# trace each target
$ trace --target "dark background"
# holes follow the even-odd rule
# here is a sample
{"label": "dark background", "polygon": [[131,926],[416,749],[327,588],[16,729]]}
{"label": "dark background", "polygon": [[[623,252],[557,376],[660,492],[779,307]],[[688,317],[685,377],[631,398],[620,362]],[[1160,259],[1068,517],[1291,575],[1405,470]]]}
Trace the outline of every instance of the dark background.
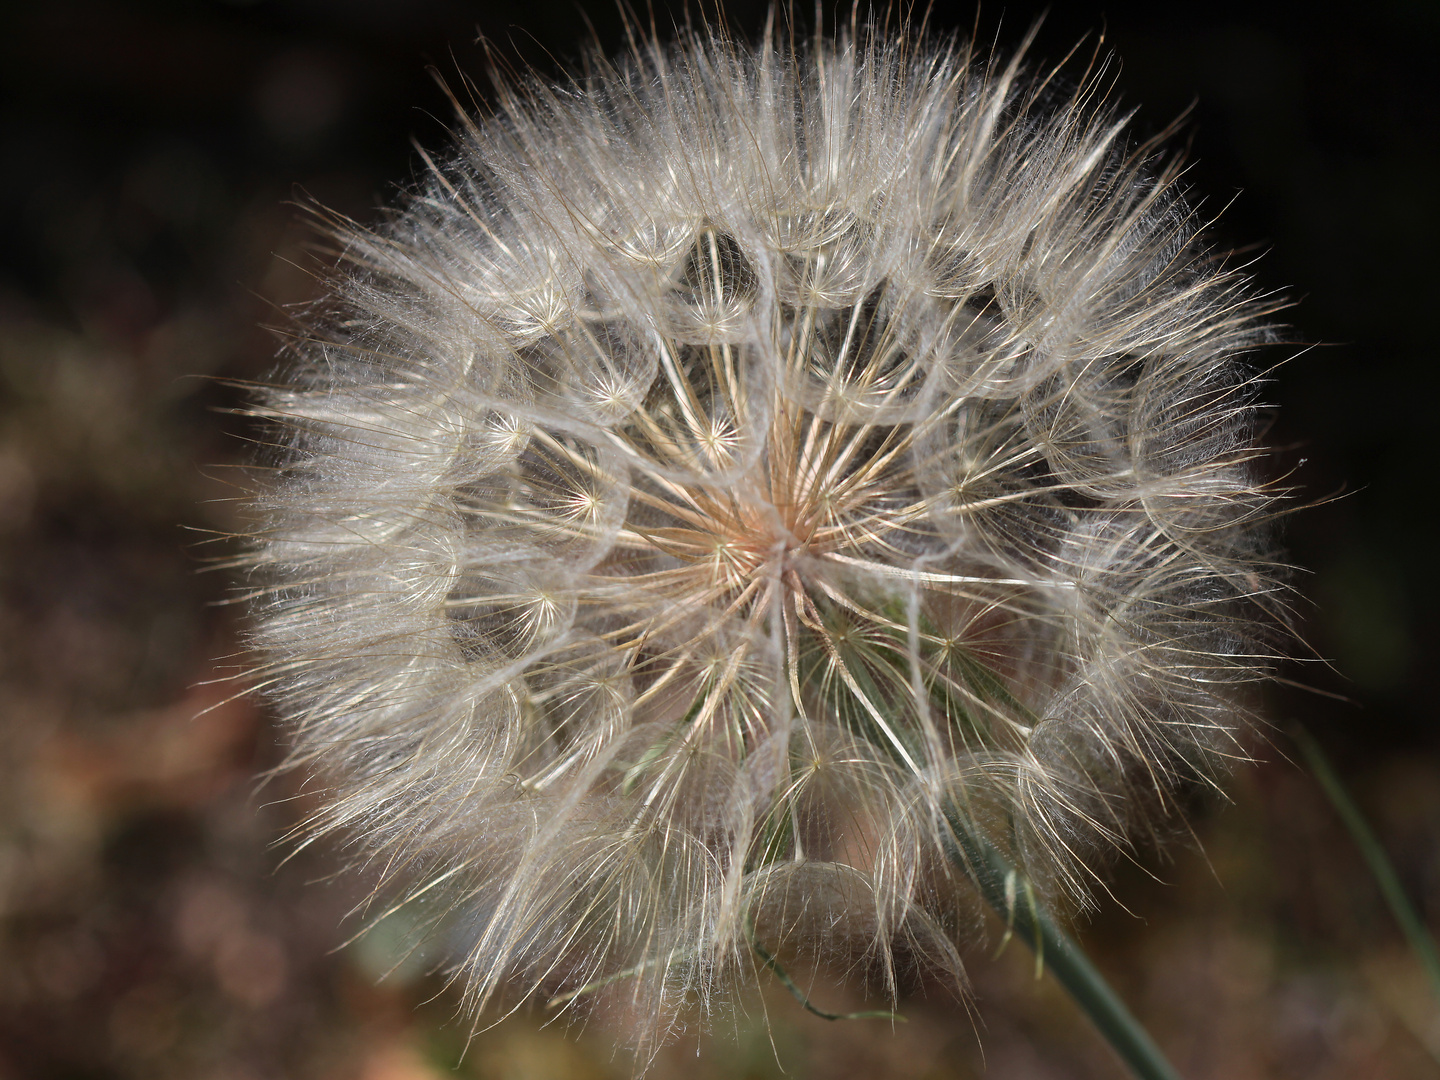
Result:
{"label": "dark background", "polygon": [[[279,754],[268,716],[223,682],[238,623],[223,571],[199,572],[237,522],[233,471],[251,435],[223,378],[261,378],[275,361],[277,308],[313,297],[311,239],[293,202],[311,197],[364,220],[418,169],[412,141],[443,148],[450,107],[426,67],[484,78],[483,34],[500,59],[558,74],[594,40],[610,51],[622,43],[618,9],[606,3],[296,0],[88,3],[57,0],[0,16],[0,1011],[0,1078],[356,1078],[626,1076],[603,1030],[568,1035],[527,1013],[477,1037],[466,1055],[456,997],[417,960],[377,983],[397,956],[390,929],[336,952],[360,920],[340,921],[361,894],[349,879],[328,880],[335,854],[311,851],[283,865],[281,837],[305,812],[290,780],[253,784]],[[1273,442],[1298,492],[1286,539],[1297,566],[1305,647],[1285,675],[1325,694],[1277,687],[1269,707],[1278,731],[1219,798],[1195,806],[1196,841],[1118,875],[1114,897],[1080,934],[1187,1077],[1415,1077],[1440,1075],[1440,1012],[1352,844],[1308,774],[1288,762],[1287,725],[1303,720],[1336,762],[1432,927],[1440,921],[1440,738],[1435,721],[1437,554],[1432,525],[1440,260],[1440,102],[1434,90],[1440,4],[1391,0],[1349,10],[1256,3],[1094,3],[1056,5],[1042,25],[1032,56],[1056,62],[1087,33],[1117,55],[1116,92],[1146,133],[1192,108],[1179,140],[1222,245],[1247,250],[1259,285],[1291,297],[1289,345],[1272,349]],[[974,953],[969,1010],[938,993],[900,1003],[909,1024],[824,1024],[771,987],[718,1036],[667,1050],[653,1076],[757,1076],[1110,1077],[1120,1068],[1050,982],[1037,982],[1018,944],[992,960],[995,941]],[[1039,13],[1038,4],[987,5],[979,35],[1012,49]],[[763,4],[732,3],[727,15],[745,37],[759,30]],[[939,5],[930,25],[969,30],[974,9]]]}

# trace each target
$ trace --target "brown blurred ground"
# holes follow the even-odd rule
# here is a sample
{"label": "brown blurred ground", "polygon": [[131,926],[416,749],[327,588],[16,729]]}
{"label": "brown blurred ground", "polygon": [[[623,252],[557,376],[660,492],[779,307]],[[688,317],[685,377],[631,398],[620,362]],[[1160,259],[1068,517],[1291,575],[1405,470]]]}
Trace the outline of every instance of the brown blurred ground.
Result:
{"label": "brown blurred ground", "polygon": [[[259,325],[310,296],[305,232],[288,200],[309,195],[362,217],[415,167],[407,139],[442,144],[445,103],[423,68],[481,70],[475,27],[533,63],[574,56],[586,32],[573,7],[544,0],[513,8],[430,2],[61,3],[0,17],[0,730],[0,1079],[171,1078],[197,1080],[625,1077],[600,1025],[581,1035],[521,1014],[466,1043],[454,996],[418,957],[378,980],[401,957],[389,927],[348,948],[359,884],[330,877],[337,853],[311,851],[282,864],[284,835],[305,811],[297,779],[255,784],[279,753],[269,717],[226,683],[239,621],[223,573],[202,573],[210,536],[234,528],[230,466],[246,458],[246,424],[224,413],[239,400],[219,379],[263,377],[276,346]],[[1345,674],[1300,664],[1287,673],[1351,700],[1276,691],[1276,722],[1304,719],[1330,750],[1432,926],[1440,920],[1440,760],[1430,679],[1437,659],[1430,491],[1437,375],[1429,319],[1437,289],[1437,103],[1423,75],[1440,33],[1433,6],[1375,5],[1362,25],[1271,5],[1107,6],[1109,39],[1125,62],[1119,87],[1153,129],[1196,97],[1194,181],[1217,207],[1245,187],[1223,222],[1226,238],[1262,242],[1261,284],[1296,288],[1296,339],[1336,342],[1285,365],[1269,395],[1280,406],[1274,431],[1309,498],[1349,492],[1292,524],[1309,640]],[[1440,1075],[1440,1013],[1353,846],[1310,778],[1285,761],[1283,735],[1229,786],[1233,802],[1197,805],[1196,839],[1117,875],[1114,902],[1080,931],[1087,946],[1189,1078],[1396,1078]],[[772,985],[716,1036],[666,1049],[654,1077],[1111,1077],[1120,1067],[1020,946],[974,954],[968,1009],[938,990],[900,1002],[907,1024],[821,1022]],[[1055,59],[1103,14],[1077,6],[1048,20],[1037,51]],[[1034,13],[1023,4],[986,20],[1014,45]],[[819,982],[817,1001],[852,1008],[853,992]],[[597,35],[617,42],[614,11],[594,5]],[[741,28],[758,26],[754,4],[730,8]]]}

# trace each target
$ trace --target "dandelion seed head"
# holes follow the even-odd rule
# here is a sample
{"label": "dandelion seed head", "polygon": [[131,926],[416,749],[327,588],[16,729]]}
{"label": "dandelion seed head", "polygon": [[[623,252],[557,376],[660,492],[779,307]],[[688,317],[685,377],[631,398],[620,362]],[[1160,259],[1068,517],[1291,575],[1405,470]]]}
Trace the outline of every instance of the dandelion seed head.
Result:
{"label": "dandelion seed head", "polygon": [[1092,82],[1066,97],[1015,62],[870,31],[840,40],[743,46],[715,34],[647,44],[571,86],[509,85],[493,118],[463,122],[456,146],[382,226],[337,228],[346,251],[329,306],[307,319],[288,380],[255,408],[284,434],[278,473],[254,500],[261,537],[250,555],[262,681],[292,730],[292,764],[325,779],[327,799],[307,828],[344,833],[386,886],[445,923],[471,1008],[537,993],[576,1009],[603,1002],[649,1022],[636,1041],[654,1040],[755,971],[752,949],[811,951],[875,970],[893,993],[898,956],[962,977],[958,951],[973,921],[949,836],[957,826],[987,839],[1047,895],[1086,904],[1104,856],[1161,827],[1177,791],[1242,756],[1248,686],[1268,672],[1264,627],[1279,605],[1264,524],[1275,496],[1257,478],[1253,375],[1242,358],[1265,338],[1264,303],[1206,247],[1170,167],[1134,146]]}

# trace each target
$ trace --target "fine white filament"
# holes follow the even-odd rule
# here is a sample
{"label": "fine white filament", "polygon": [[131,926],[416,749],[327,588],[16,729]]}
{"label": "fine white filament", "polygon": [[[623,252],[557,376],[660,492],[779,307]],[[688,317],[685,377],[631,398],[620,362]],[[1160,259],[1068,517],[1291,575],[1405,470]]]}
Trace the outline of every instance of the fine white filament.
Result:
{"label": "fine white filament", "polygon": [[956,828],[985,839],[1046,895],[1084,904],[1101,860],[1163,824],[1178,791],[1242,754],[1246,687],[1265,674],[1278,578],[1265,541],[1275,495],[1257,478],[1253,374],[1240,361],[1263,337],[1263,301],[1196,238],[1199,223],[1149,146],[1131,146],[1092,78],[1069,94],[1012,62],[876,33],[751,47],[703,33],[670,48],[647,42],[569,86],[504,86],[496,115],[463,123],[454,148],[382,226],[335,225],[346,251],[330,303],[305,319],[284,384],[261,391],[255,413],[275,422],[278,468],[255,497],[254,606],[260,682],[290,726],[292,758],[326,793],[309,830],[342,833],[387,889],[444,923],[475,1012],[501,993],[624,1010],[652,1041],[755,969],[755,949],[859,964],[892,990],[901,962],[962,974],[957,946],[974,923],[974,896],[953,856]]}

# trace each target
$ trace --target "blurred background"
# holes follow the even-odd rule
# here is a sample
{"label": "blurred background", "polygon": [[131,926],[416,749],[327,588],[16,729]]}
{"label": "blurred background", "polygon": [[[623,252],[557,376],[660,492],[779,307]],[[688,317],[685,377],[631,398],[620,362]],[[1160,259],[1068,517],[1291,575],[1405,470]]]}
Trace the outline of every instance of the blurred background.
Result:
{"label": "blurred background", "polygon": [[[294,201],[313,198],[364,221],[419,169],[413,142],[443,148],[449,107],[427,68],[484,79],[483,35],[500,58],[557,73],[594,41],[617,48],[621,19],[609,0],[155,0],[44,0],[0,18],[0,1080],[200,1080],[628,1077],[631,1068],[600,1028],[568,1032],[539,1012],[515,1016],[469,1041],[456,997],[419,957],[381,979],[398,955],[389,926],[352,946],[359,883],[335,878],[336,853],[309,850],[285,863],[282,838],[306,811],[291,779],[255,784],[281,754],[270,716],[220,682],[239,645],[225,575],[202,572],[211,537],[236,527],[234,474],[251,434],[224,379],[260,379],[275,364],[277,310],[313,296],[311,238]],[[1032,55],[1055,62],[1087,32],[1119,56],[1118,93],[1152,132],[1193,106],[1181,137],[1222,244],[1251,251],[1259,284],[1291,296],[1292,345],[1273,349],[1273,441],[1311,508],[1289,522],[1309,658],[1284,674],[1323,693],[1278,686],[1268,704],[1277,732],[1219,798],[1195,805],[1195,836],[1115,879],[1114,900],[1076,932],[1187,1078],[1391,1078],[1440,1076],[1440,1009],[1336,813],[1298,761],[1286,727],[1302,720],[1336,763],[1431,928],[1440,923],[1440,735],[1433,706],[1440,582],[1431,501],[1439,374],[1432,327],[1440,290],[1440,102],[1433,85],[1440,7],[1429,0],[1376,0],[1360,15],[1255,2],[1093,2],[1051,10]],[[663,1051],[652,1077],[1104,1078],[1121,1075],[1109,1051],[1018,943],[995,956],[998,934],[971,958],[972,995],[962,1004],[937,989],[899,1003],[908,1024],[821,1021],[771,985],[731,1024]],[[1014,48],[1041,5],[989,4],[977,18],[981,36]],[[977,22],[970,5],[938,5],[931,25],[966,30]],[[734,0],[727,15],[743,35],[759,30],[763,4]],[[857,1008],[856,993],[840,985],[816,993],[829,1008]]]}

